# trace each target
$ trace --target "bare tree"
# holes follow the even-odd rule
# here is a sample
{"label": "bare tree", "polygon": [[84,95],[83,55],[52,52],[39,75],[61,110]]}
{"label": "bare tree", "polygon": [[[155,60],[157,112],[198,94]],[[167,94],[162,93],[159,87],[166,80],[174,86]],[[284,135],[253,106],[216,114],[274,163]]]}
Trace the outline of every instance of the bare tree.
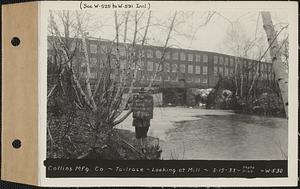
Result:
{"label": "bare tree", "polygon": [[277,40],[277,32],[275,31],[270,12],[261,12],[261,14],[263,22],[263,27],[266,33],[268,42],[270,46],[270,49],[269,49],[272,60],[273,68],[275,75],[275,79],[277,80],[281,93],[285,110],[286,116],[287,118],[288,116],[288,73],[285,65],[282,61],[280,49],[280,47]]}
{"label": "bare tree", "polygon": [[174,28],[175,18],[176,20],[177,11],[175,12],[170,25],[167,37],[165,41],[165,42],[162,55],[157,65],[158,65],[158,68],[154,68],[156,69],[154,75],[149,84],[148,87],[149,88],[153,85],[153,81],[154,81],[161,67],[163,67],[163,64],[165,60],[165,56],[167,49],[169,40],[171,36],[171,32],[172,32]]}
{"label": "bare tree", "polygon": [[[251,94],[252,89],[260,76],[259,67],[260,66],[257,62],[261,61],[260,57],[264,48],[263,40],[263,36],[258,36],[256,29],[254,38],[247,36],[245,31],[242,26],[240,22],[236,21],[237,22],[230,21],[231,25],[226,33],[224,41],[224,47],[231,52],[228,53],[235,55],[235,66],[234,71],[231,76],[234,81],[236,92],[235,90],[235,95],[241,98],[247,97],[248,99]],[[252,62],[252,65],[245,64],[244,59],[250,59],[259,60],[256,62]],[[255,73],[254,75],[251,73]]]}
{"label": "bare tree", "polygon": [[[151,24],[152,11],[148,11],[146,26],[142,26],[141,20],[146,13],[137,11],[131,16],[130,12],[125,12],[125,19],[115,10],[114,17],[115,39],[110,42],[103,42],[99,38],[100,44],[96,47],[102,49],[101,60],[98,61],[97,80],[92,79],[91,70],[92,64],[89,52],[90,44],[84,24],[84,14],[78,11],[73,12],[67,11],[59,11],[55,12],[51,11],[49,23],[49,33],[54,37],[49,41],[56,50],[56,54],[60,57],[59,64],[59,73],[57,77],[58,82],[49,89],[48,96],[49,103],[55,92],[65,94],[69,104],[73,104],[72,112],[80,111],[84,113],[87,124],[93,131],[93,140],[91,148],[97,148],[104,144],[107,144],[107,138],[114,127],[126,119],[130,115],[131,110],[124,114],[125,107],[132,95],[137,80],[139,67],[145,60],[145,52],[144,48],[147,43],[147,37]],[[74,63],[78,58],[74,57],[78,49],[83,50],[83,59],[78,60],[82,68],[79,73],[76,72]],[[133,19],[133,36],[131,40],[128,37],[129,23]],[[169,37],[173,28],[173,24],[176,17],[176,12],[170,27]],[[120,43],[121,33],[123,32],[123,43]],[[66,79],[69,82],[64,82],[62,78]],[[168,42],[167,38],[165,47],[166,49]],[[49,127],[49,136],[51,136],[51,132]],[[61,135],[66,136],[67,131]],[[59,19],[62,23],[58,23]]]}

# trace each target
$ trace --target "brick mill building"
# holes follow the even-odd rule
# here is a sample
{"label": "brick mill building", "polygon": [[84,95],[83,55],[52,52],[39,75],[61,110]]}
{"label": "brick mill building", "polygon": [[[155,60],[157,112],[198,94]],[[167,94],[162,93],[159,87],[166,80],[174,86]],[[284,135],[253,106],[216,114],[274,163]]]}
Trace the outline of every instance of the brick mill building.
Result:
{"label": "brick mill building", "polygon": [[[251,79],[254,77],[256,70],[251,68],[257,67],[260,75],[260,81],[271,81],[274,77],[271,63],[257,61],[218,53],[194,50],[173,48],[167,48],[165,52],[165,60],[160,68],[158,63],[162,56],[164,48],[159,46],[152,46],[148,45],[143,47],[144,51],[143,60],[138,69],[137,81],[135,85],[136,88],[148,86],[149,82],[154,76],[156,71],[158,71],[154,80],[153,87],[157,91],[161,92],[163,104],[167,104],[170,103],[178,105],[185,105],[187,101],[186,98],[186,93],[189,88],[213,88],[218,81],[220,74],[224,77],[229,77],[234,73],[235,69],[248,70],[245,75],[245,79]],[[103,59],[107,47],[114,45],[111,41],[88,38],[86,41],[88,45],[88,52],[90,60],[91,74],[91,80],[95,80],[99,77],[97,70],[101,69],[101,59]],[[75,55],[74,62],[74,70],[79,73],[83,71],[84,67],[81,60],[84,59],[84,52],[80,41],[79,47]],[[48,41],[48,64],[54,64],[56,57],[53,48]],[[119,45],[120,63],[121,65],[125,55],[124,44]],[[47,40],[55,40],[53,37],[49,36]],[[51,71],[48,65],[48,75],[51,75]]]}

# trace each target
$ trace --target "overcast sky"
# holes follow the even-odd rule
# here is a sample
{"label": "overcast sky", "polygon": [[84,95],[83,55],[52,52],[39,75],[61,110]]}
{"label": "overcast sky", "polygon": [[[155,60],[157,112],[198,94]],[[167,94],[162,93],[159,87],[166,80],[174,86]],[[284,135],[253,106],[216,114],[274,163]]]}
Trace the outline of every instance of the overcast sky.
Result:
{"label": "overcast sky", "polygon": [[[264,37],[265,35],[262,25],[262,19],[258,12],[215,12],[207,24],[204,25],[212,11],[201,12],[189,11],[184,12],[180,11],[177,15],[174,29],[168,46],[178,48],[217,52],[228,54],[232,54],[232,52],[224,47],[224,42],[226,37],[226,33],[231,29],[233,23],[234,28],[239,24],[239,29],[245,36],[245,38],[254,39],[255,35]],[[112,11],[105,12],[97,11],[85,12],[84,23],[87,25],[86,29],[89,33],[89,36],[110,40],[115,38],[114,12]],[[173,11],[164,11],[166,12],[153,11],[152,14],[148,36],[148,44],[163,46],[166,39],[171,20],[175,12]],[[272,12],[272,20],[278,31],[283,26],[287,25],[287,14],[284,12]],[[142,15],[141,19],[138,25],[140,39],[142,38],[148,15],[148,10],[143,13],[141,11],[138,16]],[[135,11],[130,11],[130,17],[131,21],[128,22],[128,34],[129,43],[132,39],[134,26],[133,20]],[[125,12],[118,11],[118,22],[124,22]],[[120,36],[122,41],[124,30],[124,24],[120,25]],[[284,39],[288,31],[283,31],[279,38],[280,39]],[[267,45],[266,39],[264,40],[266,45]]]}

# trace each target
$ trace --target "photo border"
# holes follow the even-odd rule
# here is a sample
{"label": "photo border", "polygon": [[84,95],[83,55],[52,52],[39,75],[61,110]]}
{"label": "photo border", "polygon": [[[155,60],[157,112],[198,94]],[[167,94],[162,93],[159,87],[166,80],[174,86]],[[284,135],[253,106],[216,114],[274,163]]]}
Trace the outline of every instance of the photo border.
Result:
{"label": "photo border", "polygon": [[[212,2],[178,1],[174,2],[168,1],[148,1],[151,5],[151,10],[164,10],[168,9],[177,10],[196,10],[201,11],[213,9],[217,11],[240,10],[255,11],[259,10],[272,11],[279,11],[284,9],[289,15],[289,68],[289,98],[288,149],[288,178],[256,178],[252,179],[242,178],[155,178],[46,178],[44,163],[43,163],[46,158],[46,111],[47,103],[45,99],[47,99],[47,66],[45,63],[47,59],[47,15],[49,9],[62,9],[66,8],[72,10],[80,10],[80,1],[53,1],[51,2],[39,2],[39,16],[40,14],[39,26],[39,100],[39,181],[42,186],[97,186],[186,186],[216,186],[220,187],[233,186],[296,186],[298,181],[298,163],[297,159],[298,149],[298,91],[294,89],[298,88],[298,59],[298,17],[297,2],[278,2],[268,1],[268,3],[264,2]],[[295,61],[295,65],[290,63]],[[104,10],[108,12],[113,10]]]}

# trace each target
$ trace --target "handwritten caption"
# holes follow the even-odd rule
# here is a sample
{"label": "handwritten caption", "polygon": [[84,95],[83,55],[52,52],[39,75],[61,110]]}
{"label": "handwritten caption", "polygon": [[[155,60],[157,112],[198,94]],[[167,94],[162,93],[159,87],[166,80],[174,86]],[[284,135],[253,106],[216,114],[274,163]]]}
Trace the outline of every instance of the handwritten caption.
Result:
{"label": "handwritten caption", "polygon": [[281,160],[265,161],[267,160],[253,161],[237,161],[199,160],[126,160],[93,160],[75,159],[71,160],[65,159],[48,159],[43,162],[46,168],[46,177],[51,178],[78,177],[244,177],[248,178],[265,177],[287,177],[287,161]]}
{"label": "handwritten caption", "polygon": [[150,9],[150,3],[144,2],[138,2],[140,3],[132,2],[120,3],[118,2],[110,2],[98,3],[82,1],[80,3],[80,8],[81,10],[96,9]]}
{"label": "handwritten caption", "polygon": [[248,176],[255,174],[257,171],[261,173],[274,175],[280,175],[284,173],[284,169],[280,168],[267,168],[256,170],[255,166],[243,166],[238,168],[234,167],[230,167],[224,168],[220,167],[216,168],[216,167],[212,168],[190,167],[179,167],[175,168],[167,167],[136,167],[120,166],[112,167],[92,166],[80,165],[72,166],[56,165],[58,166],[49,165],[47,168],[47,172],[51,172],[53,174],[61,174],[61,173],[65,174],[76,173],[82,176],[86,175],[93,176],[101,176],[109,174],[109,175],[122,174],[150,174],[153,176],[157,174],[161,176],[165,175],[182,176],[190,176],[200,174],[208,174],[211,176],[221,175],[225,174],[228,175],[236,176],[240,175],[241,176],[245,174]]}

